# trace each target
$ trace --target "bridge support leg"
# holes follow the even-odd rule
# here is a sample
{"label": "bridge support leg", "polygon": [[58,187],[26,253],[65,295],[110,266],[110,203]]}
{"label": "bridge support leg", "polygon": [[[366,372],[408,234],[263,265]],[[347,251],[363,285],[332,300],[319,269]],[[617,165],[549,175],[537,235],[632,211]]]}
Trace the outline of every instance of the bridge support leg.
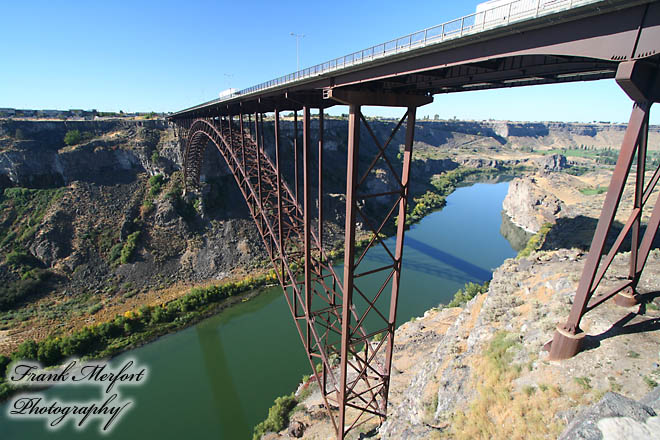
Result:
{"label": "bridge support leg", "polygon": [[[645,190],[644,185],[649,114],[652,103],[659,98],[655,94],[660,78],[655,70],[637,61],[621,64],[617,73],[617,82],[635,102],[600,217],[585,264],[568,320],[564,325],[558,326],[549,348],[551,360],[567,359],[577,354],[581,349],[584,333],[579,327],[583,315],[614,296],[616,303],[622,306],[632,306],[637,304],[637,294],[635,290],[660,222],[660,198],[656,203],[643,238],[640,244],[641,221],[643,208],[658,180],[660,167]],[[605,248],[608,235],[611,229],[635,154],[637,154],[634,206],[627,222],[605,258],[601,260]],[[632,230],[629,278],[606,292],[594,295],[609,266],[631,230]]]}
{"label": "bridge support leg", "polygon": [[[416,111],[416,107],[430,101],[429,97],[413,97],[334,91],[335,100],[338,96],[349,104],[349,122],[347,172],[343,291],[342,304],[342,326],[340,359],[339,414],[337,437],[341,439],[350,431],[375,416],[382,422],[386,416],[403,251],[403,246]],[[406,112],[385,142],[380,141],[361,112],[361,105],[386,105],[408,107]],[[394,190],[374,193],[366,183],[372,173],[387,173]],[[401,168],[394,159],[400,151],[388,147],[405,121],[406,130]],[[374,149],[370,146],[360,153],[360,138],[361,124],[366,130],[377,150],[372,157],[364,157]],[[387,263],[364,263],[366,254],[376,247]],[[358,219],[362,224],[362,230],[370,233],[368,237],[357,237],[356,226]],[[369,288],[361,282],[366,276],[377,282],[378,288]],[[396,234],[394,250],[390,241],[385,241],[383,235]],[[366,333],[357,331],[366,323],[370,324]],[[374,336],[381,336],[377,342]],[[359,239],[361,247],[356,246]]]}

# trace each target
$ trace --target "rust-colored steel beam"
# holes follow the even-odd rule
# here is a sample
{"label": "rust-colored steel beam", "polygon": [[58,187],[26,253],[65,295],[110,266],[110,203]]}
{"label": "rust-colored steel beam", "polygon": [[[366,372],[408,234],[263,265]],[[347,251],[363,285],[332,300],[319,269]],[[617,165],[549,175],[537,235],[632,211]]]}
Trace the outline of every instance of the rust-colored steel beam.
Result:
{"label": "rust-colored steel beam", "polygon": [[[654,92],[656,85],[660,78],[657,68],[641,61],[620,63],[617,73],[617,81],[622,88],[634,101],[634,105],[618,158],[577,290],[570,314],[565,324],[558,326],[549,347],[550,359],[558,360],[570,358],[580,351],[584,334],[579,325],[585,313],[613,297],[616,303],[622,306],[631,306],[637,303],[636,287],[658,228],[660,210],[657,201],[643,238],[640,244],[641,219],[644,206],[657,181],[654,175],[645,191],[644,183],[650,107],[657,98]],[[635,176],[635,190],[633,211],[606,257],[601,259],[635,155],[637,155],[637,166]],[[631,230],[631,245],[629,279],[606,292],[594,296],[599,285],[612,261]]]}
{"label": "rust-colored steel beam", "polygon": [[354,271],[353,267],[355,252],[356,186],[358,175],[359,143],[360,133],[359,106],[350,104],[349,109],[347,174],[346,187],[345,243],[344,252],[344,286],[342,300],[342,319],[340,365],[340,386],[338,432],[340,439],[345,435],[346,414],[348,399],[347,393],[348,385],[348,361],[350,338],[350,327],[352,299],[354,283]]}
{"label": "rust-colored steel beam", "polygon": [[312,342],[311,318],[312,302],[312,272],[311,233],[312,222],[311,211],[311,183],[310,179],[311,165],[311,149],[310,126],[310,109],[306,105],[303,109],[303,173],[304,233],[304,261],[305,269],[304,278],[305,300],[304,304],[307,323],[307,329],[306,348],[309,356],[311,352]]}
{"label": "rust-colored steel beam", "polygon": [[[264,147],[263,114],[255,113],[254,137],[251,130],[251,115],[248,115],[248,133],[243,128],[243,114],[238,114],[239,127],[233,128],[234,117],[190,120],[185,160],[186,186],[198,187],[203,153],[209,140],[215,144],[227,163],[245,199],[285,293],[285,297],[330,417],[340,439],[373,416],[384,419],[386,413],[390,370],[403,246],[403,236],[416,108],[410,107],[385,142],[380,141],[360,111],[360,105],[352,105],[349,138],[344,276],[338,276],[323,244],[323,109],[319,113],[317,172],[318,209],[313,206],[313,163],[311,139],[311,105],[302,102],[302,152],[294,144],[294,160],[302,153],[301,170],[293,170],[296,175],[302,171],[302,201],[295,196],[295,188],[289,188],[282,178],[280,114],[278,109],[274,114],[275,160],[271,161]],[[379,163],[384,163],[392,181],[399,185],[396,191],[373,193],[367,187],[368,174],[378,172]],[[362,270],[360,265],[369,249],[381,246],[392,259],[392,263],[376,269]],[[359,169],[359,136],[363,124],[377,147],[365,170]],[[407,120],[403,165],[399,171],[387,147]],[[390,250],[380,236],[398,211],[396,250]],[[367,246],[356,256],[356,223],[358,216],[371,236]],[[377,199],[392,206],[383,219],[374,220],[367,211],[369,203]],[[358,278],[368,276],[382,276],[382,285],[373,292],[359,286]],[[371,340],[378,333],[384,336],[377,344]],[[401,106],[411,104],[407,97],[402,96]],[[332,356],[339,356],[339,367],[332,363]],[[376,96],[373,103],[393,97]],[[316,362],[322,365],[321,371],[317,373]],[[378,303],[389,293],[389,300]]]}

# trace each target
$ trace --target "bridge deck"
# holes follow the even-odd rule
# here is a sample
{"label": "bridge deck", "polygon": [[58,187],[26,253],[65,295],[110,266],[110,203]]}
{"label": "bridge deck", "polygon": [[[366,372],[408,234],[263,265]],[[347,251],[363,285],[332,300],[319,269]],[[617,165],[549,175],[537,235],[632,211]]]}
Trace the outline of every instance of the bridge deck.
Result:
{"label": "bridge deck", "polygon": [[[248,205],[283,290],[326,407],[340,440],[371,417],[386,418],[403,247],[417,107],[431,102],[433,94],[537,84],[614,78],[635,104],[568,320],[556,330],[550,349],[550,359],[565,359],[579,352],[584,334],[579,328],[583,314],[610,298],[627,307],[640,300],[636,287],[660,222],[660,197],[656,202],[644,235],[641,228],[641,213],[660,177],[660,166],[648,184],[644,183],[650,107],[660,100],[660,0],[520,0],[507,4],[506,16],[501,8],[482,12],[442,25],[400,39],[393,40],[393,50],[385,42],[380,53],[373,48],[328,63],[245,90],[226,99],[212,101],[171,115],[185,146],[184,175],[187,189],[199,183],[203,153],[211,142],[224,157]],[[338,273],[324,241],[324,180],[323,109],[338,104],[349,104],[346,168],[343,276]],[[634,209],[618,239],[601,264],[607,239],[635,156],[637,160]],[[632,234],[629,278],[610,292],[594,294],[627,233]],[[405,113],[388,138],[374,131],[361,111],[361,106],[390,105],[405,108]],[[385,265],[371,270],[360,265],[368,251],[377,247],[388,256]],[[281,110],[294,110],[293,136],[285,141],[278,124]],[[265,147],[264,116],[273,111],[273,134],[274,158]],[[316,132],[317,152],[312,151],[311,108],[320,108]],[[366,288],[359,282],[366,276],[375,277],[381,288]],[[386,231],[396,230],[394,248],[383,240]],[[389,183],[386,191],[369,183],[370,176]],[[293,167],[292,185],[286,185],[283,171]],[[400,129],[405,142],[402,147],[392,140]],[[298,131],[298,112],[302,111],[302,139]],[[361,129],[369,142],[360,149]],[[367,240],[358,240],[358,223]],[[541,10],[549,3],[557,7],[550,12]],[[521,12],[514,21],[512,12]]]}
{"label": "bridge deck", "polygon": [[[327,108],[339,103],[323,98],[323,90],[338,87],[367,87],[371,89],[428,95],[474,90],[614,78],[618,62],[634,59],[658,57],[660,36],[660,5],[655,0],[561,0],[546,2],[539,0],[519,0],[498,8],[460,18],[245,89],[233,95],[210,101],[175,113],[169,118],[174,119],[233,114],[241,112],[302,109],[296,101],[303,100],[315,107]],[[644,6],[655,2],[646,15]]]}

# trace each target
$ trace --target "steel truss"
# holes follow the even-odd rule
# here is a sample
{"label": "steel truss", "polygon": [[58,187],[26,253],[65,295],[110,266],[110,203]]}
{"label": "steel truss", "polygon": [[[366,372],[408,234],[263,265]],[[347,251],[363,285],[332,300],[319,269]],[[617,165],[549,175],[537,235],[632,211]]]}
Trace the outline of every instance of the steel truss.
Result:
{"label": "steel truss", "polygon": [[[294,114],[293,167],[293,189],[284,181],[280,113],[277,108],[273,115],[275,156],[272,160],[264,146],[264,114],[219,116],[175,121],[186,140],[184,178],[187,190],[198,187],[204,151],[209,141],[215,145],[227,163],[245,199],[277,275],[313,372],[313,378],[320,386],[325,405],[339,439],[374,416],[384,421],[386,414],[400,276],[416,107],[432,101],[428,96],[392,95],[328,91],[327,97],[350,105],[347,164],[345,241],[342,275],[335,268],[323,239],[324,210],[323,159],[323,109],[319,108],[318,151],[313,155],[310,106],[302,102],[302,146],[298,138],[298,110]],[[363,105],[386,105],[403,107],[407,109],[388,139],[380,141],[360,110]],[[370,191],[365,183],[377,167],[387,172],[395,187],[392,191],[377,193]],[[389,263],[376,269],[363,270],[361,265],[369,250],[377,247],[385,251]],[[392,142],[395,136],[405,125],[405,138],[402,163],[394,163],[386,152],[399,147]],[[380,288],[374,292],[360,286],[360,277],[380,277]],[[383,233],[394,221],[396,214],[396,237],[394,247],[384,242]],[[360,131],[363,125],[376,148],[360,150]],[[368,207],[375,202],[389,206],[384,217],[376,219]],[[316,171],[317,204],[313,203],[314,166]],[[357,221],[363,224],[361,237],[357,237]]]}
{"label": "steel truss", "polygon": [[[550,358],[556,360],[570,358],[579,352],[585,334],[580,328],[581,319],[588,312],[613,297],[616,303],[622,306],[632,306],[638,303],[639,297],[636,288],[656,234],[660,225],[660,194],[657,199],[643,237],[641,237],[641,227],[642,211],[657,183],[660,176],[660,166],[656,170],[648,184],[644,187],[650,109],[653,103],[660,99],[660,76],[656,66],[640,61],[631,61],[619,64],[616,78],[617,82],[634,102],[633,108],[619,155],[578,287],[571,311],[566,323],[557,327],[553,340],[549,345]],[[612,227],[635,155],[637,159],[636,167],[634,205],[630,216],[606,256],[602,259],[608,235]],[[607,291],[595,295],[596,291],[606,272],[629,233],[631,233],[630,265],[628,278]]]}

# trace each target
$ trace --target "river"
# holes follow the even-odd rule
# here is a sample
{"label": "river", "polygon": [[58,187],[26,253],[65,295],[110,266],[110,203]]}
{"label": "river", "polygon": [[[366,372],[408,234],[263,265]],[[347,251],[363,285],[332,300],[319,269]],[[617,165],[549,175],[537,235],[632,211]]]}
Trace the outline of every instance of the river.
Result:
{"label": "river", "polygon": [[[0,407],[0,431],[2,439],[137,439],[150,438],[162,440],[227,439],[251,438],[253,426],[265,418],[274,398],[292,392],[309,368],[303,349],[280,288],[269,288],[255,298],[232,307],[191,327],[120,355],[111,363],[118,366],[130,357],[149,368],[147,382],[139,386],[121,386],[121,397],[134,401],[109,434],[101,435],[99,421],[90,422],[78,431],[70,421],[54,430],[47,428],[46,420],[9,420],[7,402]],[[491,277],[492,270],[517,253],[500,233],[502,202],[508,188],[508,183],[481,183],[459,188],[447,198],[447,207],[431,214],[406,232],[397,323],[402,323],[441,303],[448,303],[456,291],[469,281],[481,283]],[[43,392],[47,399],[67,402],[100,399],[102,391],[99,387],[79,386],[55,386]],[[370,252],[368,264],[378,265],[379,254]]]}

